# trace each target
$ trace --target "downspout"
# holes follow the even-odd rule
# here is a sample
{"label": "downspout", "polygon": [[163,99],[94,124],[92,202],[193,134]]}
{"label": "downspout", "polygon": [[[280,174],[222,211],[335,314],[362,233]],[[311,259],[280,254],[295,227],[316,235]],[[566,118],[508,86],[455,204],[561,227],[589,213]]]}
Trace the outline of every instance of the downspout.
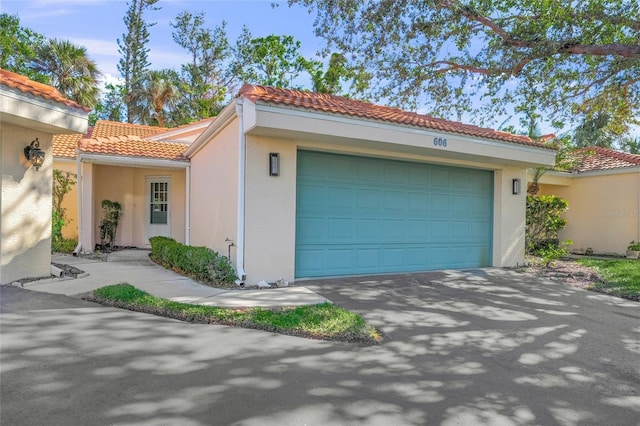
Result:
{"label": "downspout", "polygon": [[73,256],[78,256],[82,248],[81,244],[82,238],[81,239],[82,221],[82,188],[83,184],[82,179],[82,168],[80,156],[79,152],[76,149],[77,182],[78,187],[77,189],[78,197],[77,195],[78,209],[78,243],[76,247],[73,252]]}
{"label": "downspout", "polygon": [[239,138],[238,140],[239,144],[238,197],[237,230],[236,248],[237,274],[239,278],[236,282],[237,285],[244,285],[246,278],[246,274],[244,268],[244,244],[245,222],[245,179],[246,157],[246,137],[244,132],[243,113],[243,99],[239,97],[236,101],[236,113],[238,117]]}
{"label": "downspout", "polygon": [[186,190],[185,211],[185,245],[190,245],[190,165],[187,164],[185,174],[186,172],[186,187],[185,192]]}

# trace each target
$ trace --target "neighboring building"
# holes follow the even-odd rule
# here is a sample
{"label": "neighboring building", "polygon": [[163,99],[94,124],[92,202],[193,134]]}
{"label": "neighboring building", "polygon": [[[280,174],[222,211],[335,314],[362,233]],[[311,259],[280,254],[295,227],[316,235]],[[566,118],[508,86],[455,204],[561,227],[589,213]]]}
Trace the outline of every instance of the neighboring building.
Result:
{"label": "neighboring building", "polygon": [[596,254],[610,254],[623,255],[631,240],[640,241],[640,156],[598,147],[577,150],[577,164],[571,172],[547,172],[540,180],[540,195],[555,195],[567,200],[570,207],[566,214],[567,226],[559,235],[561,240],[571,240],[574,244],[568,249],[576,253],[583,253],[589,250]]}
{"label": "neighboring building", "polygon": [[[76,151],[80,140],[92,138],[104,138],[126,136],[149,137],[167,132],[169,129],[152,126],[125,123],[102,120],[98,120],[93,127],[89,127],[85,134],[67,134],[53,135],[53,155],[54,159],[53,168],[75,174],[77,179],[78,168]],[[63,238],[78,238],[78,187],[76,183],[64,199],[62,205],[66,210],[67,223],[62,230]]]}
{"label": "neighboring building", "polygon": [[[75,132],[82,135],[86,130],[89,110],[76,103],[66,99],[54,88],[31,80],[23,76],[0,69],[0,168],[2,179],[0,229],[0,283],[4,284],[20,278],[48,276],[50,272],[51,254],[52,176],[52,137],[57,134]],[[25,156],[25,147],[31,145],[33,140],[44,153],[44,161],[38,169]]]}

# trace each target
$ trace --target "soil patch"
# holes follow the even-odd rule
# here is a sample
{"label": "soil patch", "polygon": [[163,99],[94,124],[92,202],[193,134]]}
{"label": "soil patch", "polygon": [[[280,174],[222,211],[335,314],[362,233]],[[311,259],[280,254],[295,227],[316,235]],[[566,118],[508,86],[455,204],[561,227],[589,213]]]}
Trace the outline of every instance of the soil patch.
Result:
{"label": "soil patch", "polygon": [[518,268],[518,271],[529,273],[543,278],[564,283],[571,286],[586,289],[596,283],[604,283],[605,281],[602,276],[590,268],[579,264],[577,262],[569,260],[554,260],[550,266],[546,267],[536,260],[528,259],[529,266]]}

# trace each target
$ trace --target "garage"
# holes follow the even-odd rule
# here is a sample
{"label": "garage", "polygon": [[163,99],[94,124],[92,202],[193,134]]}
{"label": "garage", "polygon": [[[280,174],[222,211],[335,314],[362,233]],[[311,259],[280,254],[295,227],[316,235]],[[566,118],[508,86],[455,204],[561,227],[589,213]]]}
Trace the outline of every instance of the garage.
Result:
{"label": "garage", "polygon": [[295,278],[422,271],[451,268],[470,268],[492,266],[493,187],[494,177],[491,171],[424,163],[299,150],[297,156],[295,263]]}

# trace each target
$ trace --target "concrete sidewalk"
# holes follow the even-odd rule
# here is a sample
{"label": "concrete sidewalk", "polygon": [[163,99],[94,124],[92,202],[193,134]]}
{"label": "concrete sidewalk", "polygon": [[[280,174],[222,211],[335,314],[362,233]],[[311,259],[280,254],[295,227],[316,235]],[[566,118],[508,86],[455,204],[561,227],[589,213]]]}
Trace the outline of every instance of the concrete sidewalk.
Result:
{"label": "concrete sidewalk", "polygon": [[168,270],[154,263],[149,259],[147,250],[123,250],[107,255],[106,261],[83,257],[63,256],[52,256],[52,263],[66,264],[84,271],[89,275],[77,279],[67,278],[52,278],[26,283],[22,286],[30,290],[72,296],[77,296],[108,285],[126,282],[157,297],[188,303],[225,307],[267,307],[311,305],[329,301],[308,288],[296,286],[284,288],[253,290],[232,290],[210,287]]}

